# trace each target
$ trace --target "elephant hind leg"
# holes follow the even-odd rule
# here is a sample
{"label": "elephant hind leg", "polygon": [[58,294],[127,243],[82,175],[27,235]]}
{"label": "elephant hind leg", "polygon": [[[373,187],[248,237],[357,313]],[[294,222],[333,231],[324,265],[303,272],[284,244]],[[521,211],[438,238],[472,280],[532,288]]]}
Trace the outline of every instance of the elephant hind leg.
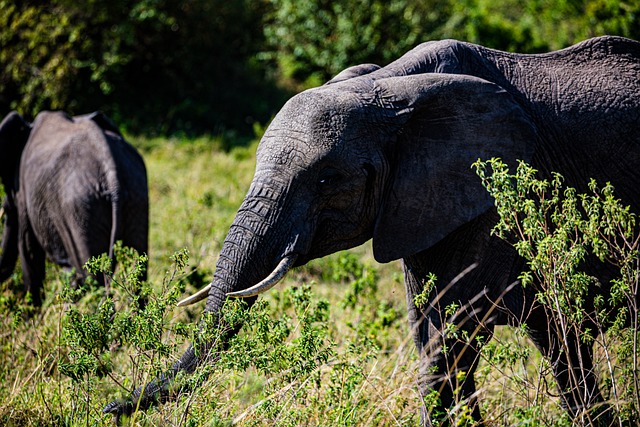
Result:
{"label": "elephant hind leg", "polygon": [[574,337],[569,344],[574,347],[558,352],[558,345],[552,345],[551,363],[561,394],[563,405],[575,419],[584,425],[609,425],[609,420],[611,416],[609,406],[605,404],[597,382],[597,378],[593,363],[593,347],[581,343],[579,338]]}
{"label": "elephant hind leg", "polygon": [[42,296],[41,294],[45,277],[45,262],[46,256],[44,250],[36,238],[28,223],[24,225],[22,223],[18,248],[22,270],[23,281],[25,289],[31,296],[32,304],[37,307],[42,306]]}
{"label": "elephant hind leg", "polygon": [[[69,267],[75,269],[76,276],[73,283],[77,285],[82,284],[89,274],[85,268],[85,264],[92,258],[105,254],[110,254],[111,218],[110,204],[98,199],[89,204],[89,209],[80,204],[83,209],[79,209],[77,205],[73,204],[64,208],[70,211],[75,210],[74,216],[60,217],[56,223],[56,229],[65,251]],[[97,274],[92,277],[97,282],[97,286],[102,287],[109,284],[104,274]]]}
{"label": "elephant hind leg", "polygon": [[[146,221],[139,219],[132,221],[134,224],[128,224],[125,230],[125,234],[121,240],[123,245],[136,250],[140,256],[148,254],[148,225]],[[147,281],[147,266],[143,265],[140,274],[141,275],[137,278],[142,281]]]}
{"label": "elephant hind leg", "polygon": [[576,330],[563,335],[567,338],[563,340],[554,325],[538,330],[529,328],[529,335],[544,356],[549,359],[561,398],[561,404],[580,425],[608,426],[612,416],[610,408],[605,402],[599,388],[593,362],[593,346],[584,343]]}

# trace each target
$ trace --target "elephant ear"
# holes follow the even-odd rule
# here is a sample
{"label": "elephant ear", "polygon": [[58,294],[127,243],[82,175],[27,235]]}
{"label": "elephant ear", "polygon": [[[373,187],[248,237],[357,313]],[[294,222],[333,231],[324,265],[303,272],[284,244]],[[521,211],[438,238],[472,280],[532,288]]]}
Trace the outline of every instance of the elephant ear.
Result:
{"label": "elephant ear", "polygon": [[91,113],[74,117],[74,120],[91,120],[96,123],[99,127],[105,131],[111,131],[117,135],[121,136],[120,131],[114,122],[107,116],[103,113],[99,111]]}
{"label": "elephant ear", "polygon": [[375,64],[368,64],[362,64],[349,67],[345,69],[333,77],[332,79],[325,83],[325,85],[328,85],[344,81],[353,78],[372,73],[372,72],[376,71],[382,67]]}
{"label": "elephant ear", "polygon": [[31,129],[30,123],[26,122],[20,114],[13,110],[4,118],[0,124],[0,156],[3,160],[0,160],[0,177],[9,195],[8,187],[14,187],[13,179],[17,168],[19,164],[22,153],[30,135]]}
{"label": "elephant ear", "polygon": [[432,246],[452,231],[486,211],[493,206],[493,201],[470,166],[477,160],[498,157],[512,166],[516,159],[528,161],[532,154],[536,138],[536,129],[523,110],[510,94],[498,85],[467,75],[429,73],[417,75],[387,78],[376,81],[375,96],[378,104],[394,112],[401,128],[388,148],[391,178],[375,226],[373,240],[374,257],[380,262],[386,262],[415,254]]}

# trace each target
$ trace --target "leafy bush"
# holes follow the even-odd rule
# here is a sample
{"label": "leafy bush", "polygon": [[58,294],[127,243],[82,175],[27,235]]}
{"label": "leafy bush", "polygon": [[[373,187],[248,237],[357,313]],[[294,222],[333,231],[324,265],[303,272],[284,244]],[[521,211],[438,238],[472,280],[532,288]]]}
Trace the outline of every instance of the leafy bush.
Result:
{"label": "leafy bush", "polygon": [[[637,354],[638,332],[639,250],[640,240],[635,215],[614,196],[614,189],[609,183],[600,189],[595,181],[589,182],[590,194],[577,194],[575,189],[565,186],[561,175],[555,173],[550,181],[537,178],[537,171],[524,163],[520,163],[515,174],[510,174],[505,164],[496,159],[485,162],[476,162],[475,167],[489,193],[493,196],[500,219],[494,230],[497,235],[512,242],[519,254],[526,259],[529,269],[521,274],[522,286],[533,286],[537,293],[538,301],[548,308],[549,323],[554,333],[561,337],[574,336],[589,346],[594,346],[603,394],[612,407],[618,424],[638,422],[640,412],[640,373]],[[594,257],[615,267],[619,274],[609,283],[601,283],[584,268],[587,257]],[[581,414],[581,423],[588,423],[604,408],[593,408],[594,413]],[[590,369],[575,366],[571,369]]]}
{"label": "leafy bush", "polygon": [[[403,413],[409,402],[406,386],[378,398],[371,391],[385,389],[389,371],[413,372],[411,368],[399,365],[381,366],[382,337],[392,334],[398,326],[393,304],[378,298],[376,272],[348,254],[349,262],[340,261],[344,274],[354,278],[345,295],[346,304],[341,306],[357,318],[349,326],[349,332],[345,338],[333,327],[331,306],[327,300],[315,297],[311,285],[294,286],[272,293],[272,298],[261,299],[248,310],[243,300],[229,300],[222,311],[227,324],[242,325],[242,332],[233,338],[216,363],[202,367],[191,377],[179,377],[172,388],[177,401],[146,413],[137,413],[122,421],[127,425],[156,425],[164,420],[189,425],[301,425],[361,425],[388,419],[381,409],[399,420],[413,420],[416,412]],[[177,252],[159,287],[138,281],[140,267],[146,266],[146,259],[129,249],[118,246],[115,251],[119,269],[112,276],[110,260],[105,256],[92,259],[86,266],[94,274],[105,273],[111,276],[111,291],[87,285],[81,289],[71,288],[71,275],[64,275],[61,291],[48,312],[59,316],[48,340],[35,344],[34,351],[42,360],[34,372],[47,397],[36,394],[20,397],[12,391],[10,399],[0,406],[0,421],[5,425],[109,425],[111,416],[100,413],[106,399],[125,394],[162,373],[187,342],[203,332],[195,323],[177,319],[174,306],[190,275],[186,270],[188,259],[186,251]],[[20,343],[11,338],[3,351],[18,355]],[[18,337],[23,320],[19,318],[11,334]],[[364,304],[353,302],[363,298],[378,309],[368,310]],[[203,333],[215,340],[216,330]],[[51,365],[45,373],[38,367],[42,364]],[[337,346],[336,339],[346,339],[348,343]],[[140,297],[147,301],[143,308],[137,303]],[[24,406],[21,401],[28,402],[35,412]]]}
{"label": "leafy bush", "polygon": [[[146,382],[150,375],[157,375],[164,367],[167,357],[177,350],[176,342],[168,339],[167,331],[184,338],[192,335],[193,330],[181,323],[170,324],[170,313],[178,298],[184,291],[185,282],[173,279],[179,275],[183,275],[188,259],[186,251],[177,252],[173,257],[174,265],[159,291],[154,292],[148,283],[139,282],[140,268],[146,268],[146,255],[138,255],[136,251],[117,244],[114,248],[114,253],[119,266],[116,274],[112,275],[111,261],[106,255],[91,259],[87,264],[87,269],[93,274],[106,274],[110,276],[111,293],[105,288],[97,289],[84,296],[83,309],[73,304],[80,295],[86,293],[87,289],[73,290],[67,281],[59,298],[67,305],[63,313],[58,353],[58,369],[61,374],[70,378],[71,410],[67,418],[71,421],[82,423],[94,417],[99,402],[95,401],[97,385],[101,378],[108,377],[122,388],[129,389],[132,385]],[[131,362],[129,375],[123,383],[114,378],[112,357],[121,348],[126,348]],[[145,300],[144,307],[140,302],[140,298]]]}

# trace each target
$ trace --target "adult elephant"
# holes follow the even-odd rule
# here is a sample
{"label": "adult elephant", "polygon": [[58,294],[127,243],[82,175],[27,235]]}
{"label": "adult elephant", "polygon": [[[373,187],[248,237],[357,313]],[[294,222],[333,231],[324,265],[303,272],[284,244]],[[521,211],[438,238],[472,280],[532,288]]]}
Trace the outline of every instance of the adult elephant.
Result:
{"label": "adult elephant", "polygon": [[[602,401],[589,360],[590,353],[576,337],[567,344],[573,351],[565,352],[549,330],[548,320],[528,289],[516,282],[525,264],[510,245],[489,233],[498,218],[492,201],[469,165],[476,160],[498,157],[513,167],[517,158],[530,162],[546,178],[552,170],[563,174],[567,184],[584,190],[589,178],[612,183],[624,202],[640,212],[640,43],[619,37],[594,38],[566,49],[541,55],[512,54],[453,40],[423,43],[384,68],[369,64],[349,68],[324,85],[296,95],[278,112],[258,147],[255,176],[225,240],[211,285],[186,302],[207,298],[205,312],[217,315],[228,296],[245,297],[250,305],[292,267],[373,239],[374,257],[380,262],[403,260],[411,329],[422,360],[422,392],[439,391],[443,410],[460,398],[468,399],[474,418],[479,419],[473,374],[477,360],[477,339],[466,343],[450,340],[443,332],[444,307],[454,303],[467,309],[457,319],[459,330],[488,339],[495,325],[523,321],[532,340],[552,362],[564,405],[574,415]],[[104,411],[120,414],[164,398],[172,378],[181,370],[191,371],[204,361],[205,349],[190,347],[166,375],[135,391],[130,399],[109,404]],[[436,274],[439,283],[424,306],[416,309],[412,297],[422,291],[429,271]],[[428,413],[422,414],[425,425],[431,422]],[[570,373],[578,364],[588,369]],[[576,374],[580,378],[575,387],[570,381]]]}
{"label": "adult elephant", "polygon": [[[45,257],[66,269],[74,269],[78,280],[87,276],[83,266],[91,257],[106,253],[113,257],[112,250],[114,243],[118,240],[144,254],[148,248],[148,195],[146,169],[142,158],[136,150],[126,142],[118,129],[108,117],[98,112],[82,116],[70,117],[62,112],[40,112],[31,126],[17,112],[10,112],[0,124],[0,176],[6,195],[3,204],[5,218],[0,263],[0,282],[8,279],[13,272],[19,253],[25,290],[30,293],[34,305],[40,306],[42,302],[41,290],[45,274]],[[99,275],[97,282],[104,284],[105,278]]]}

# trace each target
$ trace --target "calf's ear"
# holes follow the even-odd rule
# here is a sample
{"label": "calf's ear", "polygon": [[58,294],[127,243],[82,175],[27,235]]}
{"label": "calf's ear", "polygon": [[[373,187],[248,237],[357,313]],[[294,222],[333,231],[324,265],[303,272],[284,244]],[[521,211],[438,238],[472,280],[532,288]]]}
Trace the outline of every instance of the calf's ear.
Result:
{"label": "calf's ear", "polygon": [[74,117],[74,120],[91,120],[96,123],[99,127],[105,131],[109,131],[113,132],[118,135],[121,135],[120,131],[115,123],[105,114],[99,111],[95,112],[84,115]]}
{"label": "calf's ear", "polygon": [[23,119],[23,117],[15,111],[11,111],[0,123],[0,178],[6,187],[12,185],[14,175],[19,165],[22,153],[30,135],[31,129],[31,125]]}
{"label": "calf's ear", "polygon": [[374,256],[380,263],[413,255],[430,247],[456,229],[491,208],[493,201],[470,166],[478,159],[486,160],[497,156],[514,167],[516,160],[530,161],[536,139],[536,129],[521,106],[500,86],[479,78],[464,75],[431,73],[381,79],[375,82],[375,90],[378,103],[394,111],[401,127],[385,151],[389,154],[390,178],[374,229],[373,244]]}
{"label": "calf's ear", "polygon": [[11,111],[0,123],[0,136],[3,140],[3,144],[12,141],[16,142],[16,138],[23,139],[28,138],[29,132],[31,128],[31,125],[23,119],[21,115],[15,111]]}

